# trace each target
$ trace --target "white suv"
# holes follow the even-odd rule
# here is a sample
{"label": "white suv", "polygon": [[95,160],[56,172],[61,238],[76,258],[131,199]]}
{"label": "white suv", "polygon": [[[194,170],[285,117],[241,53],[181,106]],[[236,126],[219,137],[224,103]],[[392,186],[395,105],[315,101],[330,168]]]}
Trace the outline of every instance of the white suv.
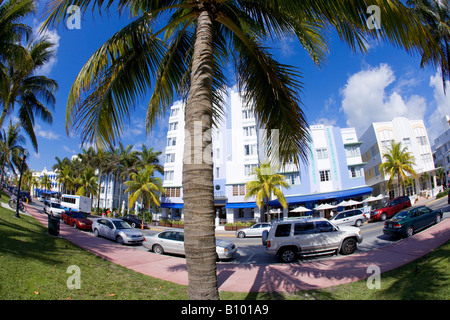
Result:
{"label": "white suv", "polygon": [[316,218],[312,219],[307,219],[280,221],[273,224],[269,232],[263,232],[262,241],[266,248],[266,253],[276,255],[278,255],[282,262],[291,262],[296,258],[297,254],[304,256],[308,255],[327,254],[334,252],[339,252],[345,255],[353,253],[357,249],[357,244],[362,242],[363,238],[359,228],[347,226],[336,226],[323,218]]}

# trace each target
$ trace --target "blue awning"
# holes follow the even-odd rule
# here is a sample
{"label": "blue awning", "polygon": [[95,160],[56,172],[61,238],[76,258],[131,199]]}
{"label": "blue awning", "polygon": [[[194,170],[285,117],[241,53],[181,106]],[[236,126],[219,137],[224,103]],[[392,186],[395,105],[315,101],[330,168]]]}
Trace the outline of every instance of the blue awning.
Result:
{"label": "blue awning", "polygon": [[257,207],[256,202],[241,202],[239,203],[227,203],[225,206],[225,208],[253,208]]}
{"label": "blue awning", "polygon": [[167,208],[182,209],[183,207],[183,203],[161,203],[160,207],[163,208]]}
{"label": "blue awning", "polygon": [[[294,204],[299,203],[312,202],[322,200],[341,198],[347,198],[365,195],[368,194],[372,194],[373,188],[366,186],[367,187],[356,188],[324,193],[311,194],[291,197],[287,196],[286,197],[288,204]],[[279,200],[273,200],[269,202],[269,206],[280,206]]]}

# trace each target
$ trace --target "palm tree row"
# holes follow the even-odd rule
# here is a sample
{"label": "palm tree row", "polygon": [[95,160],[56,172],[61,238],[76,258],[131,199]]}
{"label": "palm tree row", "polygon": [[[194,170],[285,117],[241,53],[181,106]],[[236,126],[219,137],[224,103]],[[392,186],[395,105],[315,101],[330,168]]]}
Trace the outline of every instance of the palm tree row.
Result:
{"label": "palm tree row", "polygon": [[[122,185],[129,180],[138,180],[141,174],[149,175],[152,179],[158,179],[153,177],[154,170],[163,174],[163,168],[159,163],[158,157],[161,153],[142,145],[141,150],[134,150],[132,145],[127,145],[125,148],[120,142],[118,148],[111,148],[107,150],[97,149],[90,147],[84,150],[70,161],[67,157],[62,160],[55,156],[57,163],[53,166],[53,170],[58,172],[58,182],[62,192],[88,196],[92,198],[94,206],[100,208],[100,188],[103,180],[105,186],[110,181],[118,182],[120,187],[118,203],[122,203],[122,194],[127,191],[130,201],[128,207],[128,212],[133,203],[139,198],[132,198],[130,194],[136,192],[133,188],[124,190]],[[159,200],[155,202],[153,198],[150,202],[146,198],[141,200],[147,207],[150,203],[159,205]],[[152,189],[162,192],[161,180],[155,182],[160,185]],[[148,169],[147,166],[153,166]]]}

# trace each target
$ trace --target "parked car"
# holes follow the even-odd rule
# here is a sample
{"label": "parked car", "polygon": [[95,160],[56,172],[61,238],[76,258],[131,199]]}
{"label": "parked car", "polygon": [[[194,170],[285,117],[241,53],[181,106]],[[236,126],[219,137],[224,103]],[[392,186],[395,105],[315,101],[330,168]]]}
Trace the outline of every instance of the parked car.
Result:
{"label": "parked car", "polygon": [[135,230],[126,222],[120,219],[116,218],[101,218],[94,221],[92,227],[95,236],[97,237],[101,236],[115,241],[120,244],[140,244],[145,240],[144,235],[140,232]]}
{"label": "parked car", "polygon": [[[151,236],[147,236],[145,241],[143,245],[150,250],[157,254],[170,253],[174,254],[185,255],[184,244],[184,232],[179,230],[167,230]],[[217,259],[232,259],[237,251],[237,248],[234,243],[229,241],[221,240],[216,239],[216,249]]]}
{"label": "parked car", "polygon": [[65,209],[62,208],[59,203],[48,201],[44,201],[44,212],[48,214],[50,214],[56,217],[60,217],[61,219],[61,215],[65,212]]}
{"label": "parked car", "polygon": [[242,238],[249,237],[261,237],[264,230],[265,230],[269,231],[271,227],[271,223],[257,223],[248,228],[240,229],[236,231],[236,237]]}
{"label": "parked car", "polygon": [[[120,218],[128,223],[134,228],[141,228],[142,220],[137,217],[136,215],[127,214]],[[143,224],[144,228],[148,228],[147,223],[144,222]]]}
{"label": "parked car", "polygon": [[411,237],[414,233],[431,225],[439,223],[441,221],[443,214],[442,209],[437,210],[433,210],[426,206],[419,206],[403,210],[396,214],[390,221],[386,221],[384,226],[383,233],[386,235],[396,237]]}
{"label": "parked car", "polygon": [[334,224],[338,226],[345,225],[349,225],[359,227],[367,220],[362,210],[358,209],[351,209],[353,210],[348,210],[339,212],[330,219],[330,221]]}
{"label": "parked car", "polygon": [[70,211],[66,211],[62,214],[62,218],[64,223],[83,230],[92,230],[92,227],[93,221],[87,218],[86,218],[84,214],[80,212]]}
{"label": "parked car", "polygon": [[393,216],[400,211],[406,208],[411,206],[410,198],[407,196],[401,196],[390,200],[386,201],[382,207],[382,208],[377,209],[371,211],[371,220],[379,220],[383,221]]}
{"label": "parked car", "polygon": [[363,241],[360,229],[355,227],[347,226],[336,226],[324,218],[314,218],[312,219],[307,219],[275,222],[272,226],[269,232],[265,231],[263,233],[262,240],[263,244],[266,248],[266,253],[270,254],[277,255],[281,261],[286,263],[294,261],[298,255],[306,256],[311,255],[335,253],[339,252],[344,255],[351,254],[357,249],[357,245]]}

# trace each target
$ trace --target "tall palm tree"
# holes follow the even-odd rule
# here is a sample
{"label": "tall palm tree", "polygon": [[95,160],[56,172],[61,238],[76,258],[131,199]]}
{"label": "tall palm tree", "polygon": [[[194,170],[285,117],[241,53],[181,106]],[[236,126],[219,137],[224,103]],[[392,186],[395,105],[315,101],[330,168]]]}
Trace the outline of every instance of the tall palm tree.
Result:
{"label": "tall palm tree", "polygon": [[63,170],[58,170],[58,184],[62,190],[63,187],[64,189],[65,194],[66,193],[70,193],[71,194],[74,189],[76,181],[76,179],[73,171],[70,166],[71,165],[66,165],[61,169]]}
{"label": "tall palm tree", "polygon": [[[77,5],[82,12],[92,5],[100,11],[111,9],[114,3],[121,13],[128,11],[133,20],[104,43],[88,60],[73,83],[68,99],[66,117],[66,131],[79,133],[84,140],[102,145],[114,144],[122,132],[131,112],[148,89],[155,88],[147,108],[146,123],[148,133],[178,95],[186,101],[185,116],[185,134],[183,173],[183,189],[185,221],[185,249],[189,281],[188,292],[191,299],[218,299],[215,256],[213,163],[210,152],[212,124],[225,112],[222,107],[224,89],[229,82],[225,74],[228,61],[234,63],[238,87],[251,110],[255,112],[260,123],[267,128],[266,144],[271,155],[279,154],[283,163],[294,155],[306,161],[309,137],[299,95],[302,87],[300,72],[294,67],[282,64],[273,57],[263,43],[272,38],[295,37],[317,64],[322,64],[328,52],[327,32],[334,27],[340,37],[354,50],[367,51],[366,45],[371,38],[384,39],[411,52],[433,51],[435,45],[426,41],[431,37],[415,16],[398,0],[374,0],[369,4],[378,6],[383,19],[379,29],[366,27],[367,0],[355,0],[349,5],[347,0],[292,0],[270,1],[238,0],[164,0],[158,1],[136,0],[118,1],[90,0],[60,0],[49,2],[46,26],[66,20],[68,6]],[[279,134],[272,135],[272,130],[278,130]],[[194,141],[201,141],[200,147]]]}
{"label": "tall palm tree", "polygon": [[140,153],[141,166],[151,165],[155,165],[155,171],[156,169],[159,173],[164,174],[164,170],[163,166],[159,164],[159,160],[158,157],[163,153],[160,151],[154,151],[152,146],[148,149],[146,145],[142,144],[142,147]]}
{"label": "tall palm tree", "polygon": [[424,53],[422,56],[421,65],[423,66],[429,64],[440,67],[444,90],[446,89],[446,80],[450,80],[450,2],[443,0],[408,0],[407,4],[411,6],[414,13],[418,15],[420,19],[432,35],[434,42],[438,43],[441,50],[432,52]]}
{"label": "tall palm tree", "polygon": [[286,180],[285,176],[278,174],[269,162],[262,162],[260,168],[255,168],[252,174],[256,176],[256,179],[246,183],[246,189],[247,191],[244,200],[246,200],[250,197],[256,197],[256,203],[260,211],[266,206],[265,214],[269,215],[269,210],[268,203],[274,194],[284,209],[288,207],[286,199],[280,187],[288,189],[290,187]]}
{"label": "tall palm tree", "polygon": [[384,161],[380,164],[379,168],[381,172],[389,176],[388,185],[388,189],[390,189],[395,178],[397,178],[398,183],[399,193],[400,195],[400,191],[405,195],[405,185],[408,180],[408,174],[412,175],[415,179],[417,176],[417,174],[413,168],[415,164],[415,159],[412,153],[408,151],[407,147],[402,147],[401,142],[396,142],[392,139],[390,147],[388,147],[383,155],[383,159]]}
{"label": "tall palm tree", "polygon": [[27,135],[28,135],[35,150],[38,151],[38,146],[36,136],[34,130],[34,125],[36,116],[46,123],[52,123],[53,119],[51,111],[46,106],[53,108],[55,104],[55,98],[54,94],[58,87],[56,81],[45,76],[36,75],[37,69],[46,63],[54,54],[51,48],[55,45],[44,39],[41,38],[30,41],[26,49],[29,57],[24,61],[8,61],[7,66],[7,71],[1,81],[0,102],[3,108],[0,115],[0,129],[6,117],[13,112],[16,105],[20,106],[17,115],[20,123]]}
{"label": "tall palm tree", "polygon": [[93,198],[96,194],[98,189],[97,177],[93,168],[91,167],[87,167],[80,176],[76,179],[76,183],[80,185],[80,186],[77,191],[76,194]]}
{"label": "tall palm tree", "polygon": [[154,174],[156,167],[155,165],[146,165],[144,169],[141,170],[137,173],[132,173],[130,176],[131,180],[125,182],[125,184],[128,188],[124,192],[130,192],[129,201],[129,207],[131,206],[139,199],[141,200],[144,207],[150,210],[150,206],[153,205],[160,206],[160,196],[164,189],[162,186],[162,182],[160,178],[154,176]]}
{"label": "tall palm tree", "polygon": [[3,131],[0,135],[0,154],[1,176],[1,185],[3,182],[5,169],[9,168],[15,175],[16,173],[15,169],[20,162],[19,159],[19,155],[22,151],[25,140],[24,136],[20,132],[20,123],[12,124],[11,120],[10,122],[7,131],[1,130]]}
{"label": "tall palm tree", "polygon": [[[133,150],[133,145],[127,145],[124,149],[123,144],[119,143],[119,171],[118,178],[120,183],[119,198],[119,207],[122,202],[122,194],[123,194],[122,190],[123,184],[125,180],[129,179],[130,174],[133,172],[137,173],[138,171],[137,167],[138,167],[140,161],[139,156],[139,151]],[[130,206],[128,203],[127,212],[129,215]],[[128,199],[130,195],[128,192]]]}

